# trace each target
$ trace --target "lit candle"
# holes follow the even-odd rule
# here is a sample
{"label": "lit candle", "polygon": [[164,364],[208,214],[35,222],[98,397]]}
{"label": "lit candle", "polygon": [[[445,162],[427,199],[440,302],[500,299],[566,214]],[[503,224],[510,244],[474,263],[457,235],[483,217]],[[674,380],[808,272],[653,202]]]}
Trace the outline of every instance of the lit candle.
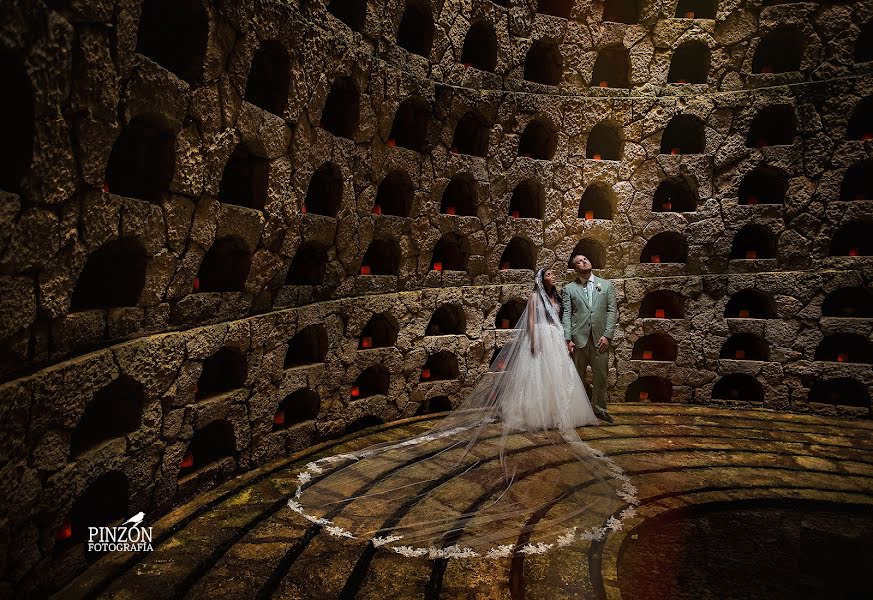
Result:
{"label": "lit candle", "polygon": [[61,541],[72,537],[72,528],[70,518],[66,517],[59,528],[55,531],[55,541]]}
{"label": "lit candle", "polygon": [[301,207],[301,214],[306,214],[308,211],[307,207],[304,203]]}
{"label": "lit candle", "polygon": [[647,400],[649,397],[649,393],[646,391],[640,391],[639,394],[639,399],[642,400]]}
{"label": "lit candle", "polygon": [[746,352],[743,350],[739,350],[739,349],[735,351],[735,359],[745,359],[746,357]]}
{"label": "lit candle", "polygon": [[381,215],[382,213],[382,208],[380,204],[374,204],[373,208],[372,213],[376,215]]}
{"label": "lit candle", "polygon": [[360,271],[361,275],[370,275],[371,273],[371,267],[368,265],[362,265]]}
{"label": "lit candle", "polygon": [[689,82],[685,79],[678,79],[676,83],[681,84],[686,84]]}
{"label": "lit candle", "polygon": [[195,277],[193,281],[193,285],[192,285],[194,293],[198,292],[200,286],[200,282],[199,277]]}
{"label": "lit candle", "polygon": [[848,251],[848,256],[852,257],[856,257],[860,255],[860,250],[857,248],[850,248]]}
{"label": "lit candle", "polygon": [[367,348],[372,348],[373,346],[373,338],[370,336],[366,336],[362,338],[361,343],[361,347],[366,349]]}
{"label": "lit candle", "polygon": [[194,466],[194,457],[192,451],[188,450],[184,456],[181,463],[181,468],[190,468]]}
{"label": "lit candle", "polygon": [[865,198],[865,193],[861,192],[856,192],[854,195],[854,200],[864,200]]}
{"label": "lit candle", "polygon": [[665,318],[665,309],[661,308],[656,308],[655,311],[655,317],[658,318]]}
{"label": "lit candle", "polygon": [[662,203],[661,207],[663,211],[670,211],[672,208],[672,203],[668,201]]}
{"label": "lit candle", "polygon": [[505,361],[501,360],[502,361],[498,361],[497,365],[497,369],[502,371],[505,367]]}
{"label": "lit candle", "polygon": [[456,207],[452,206],[447,206],[446,209],[446,214],[451,215],[456,215]]}
{"label": "lit candle", "polygon": [[443,269],[443,267],[442,262],[434,262],[433,266],[433,270],[438,271],[442,271]]}
{"label": "lit candle", "polygon": [[450,150],[451,153],[454,154],[458,154],[459,152],[458,148],[456,147],[452,147]]}
{"label": "lit candle", "polygon": [[864,132],[861,136],[861,140],[864,141],[868,141],[873,140],[873,132]]}
{"label": "lit candle", "polygon": [[695,12],[693,11],[689,11],[685,12],[684,18],[689,19],[694,19],[695,17]]}
{"label": "lit candle", "polygon": [[431,373],[430,368],[426,367],[422,369],[421,378],[425,380],[430,379],[431,375]]}
{"label": "lit candle", "polygon": [[514,218],[520,218],[520,211],[516,210],[513,210],[511,213],[511,217]]}
{"label": "lit candle", "polygon": [[510,320],[506,318],[505,318],[501,320],[500,328],[501,327],[502,329],[506,329],[510,328]]}
{"label": "lit candle", "polygon": [[510,262],[508,261],[502,261],[500,269],[502,270],[506,270],[510,269]]}
{"label": "lit candle", "polygon": [[351,391],[351,397],[359,397],[360,395],[360,391],[359,386],[352,386]]}
{"label": "lit candle", "polygon": [[396,139],[394,138],[389,138],[387,141],[387,146],[391,148],[395,147],[396,145]]}
{"label": "lit candle", "polygon": [[102,192],[107,193],[109,193],[110,190],[108,182],[103,182],[101,189],[102,189]]}
{"label": "lit candle", "polygon": [[605,88],[609,87],[608,82],[607,80],[601,80],[599,83],[599,87],[604,88]]}
{"label": "lit candle", "polygon": [[757,251],[753,249],[751,250],[746,250],[745,254],[745,258],[748,259],[757,259]]}
{"label": "lit candle", "polygon": [[285,421],[285,417],[284,410],[280,409],[275,413],[273,421],[274,425],[278,425],[279,426],[284,425]]}
{"label": "lit candle", "polygon": [[649,360],[653,359],[653,351],[651,350],[643,350],[642,355],[643,360]]}
{"label": "lit candle", "polygon": [[472,63],[468,62],[464,62],[463,65],[465,69],[468,69],[472,67]]}
{"label": "lit candle", "polygon": [[765,138],[760,138],[756,140],[756,147],[759,148],[764,148],[768,146],[769,144],[768,140]]}
{"label": "lit candle", "polygon": [[747,309],[740,309],[738,314],[739,318],[749,318],[750,316],[750,311]]}
{"label": "lit candle", "polygon": [[766,65],[761,67],[761,73],[764,74],[772,74],[774,73],[774,69],[772,66]]}
{"label": "lit candle", "polygon": [[837,358],[837,362],[848,362],[848,355],[847,351],[842,353],[838,353]]}
{"label": "lit candle", "polygon": [[593,220],[594,218],[594,211],[592,210],[586,210],[584,218],[587,220]]}
{"label": "lit candle", "polygon": [[671,147],[670,154],[672,155],[676,155],[680,154],[680,148],[676,147],[672,148]]}
{"label": "lit candle", "polygon": [[658,264],[661,262],[661,258],[659,254],[655,254],[651,256],[651,258],[650,262],[654,264]]}
{"label": "lit candle", "polygon": [[755,205],[759,203],[759,201],[757,195],[752,194],[754,195],[749,195],[747,199],[747,204],[751,205]]}

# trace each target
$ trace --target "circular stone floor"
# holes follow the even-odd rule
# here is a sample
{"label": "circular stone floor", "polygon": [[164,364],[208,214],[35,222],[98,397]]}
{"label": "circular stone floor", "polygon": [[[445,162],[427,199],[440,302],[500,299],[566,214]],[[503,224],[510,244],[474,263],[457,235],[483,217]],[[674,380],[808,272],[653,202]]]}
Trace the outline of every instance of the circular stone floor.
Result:
{"label": "circular stone floor", "polygon": [[203,494],[153,524],[154,552],[106,555],[57,595],[63,598],[99,597],[156,600],[162,598],[612,598],[617,599],[871,597],[869,572],[873,572],[873,422],[749,409],[729,409],[669,404],[617,404],[610,407],[615,424],[579,429],[582,438],[607,454],[624,469],[638,489],[641,502],[636,515],[603,540],[510,560],[458,559],[450,561],[406,558],[361,542],[331,537],[287,508],[286,502],[296,488],[295,474],[313,458],[408,436],[427,428],[433,416],[394,423],[320,445],[237,478]]}

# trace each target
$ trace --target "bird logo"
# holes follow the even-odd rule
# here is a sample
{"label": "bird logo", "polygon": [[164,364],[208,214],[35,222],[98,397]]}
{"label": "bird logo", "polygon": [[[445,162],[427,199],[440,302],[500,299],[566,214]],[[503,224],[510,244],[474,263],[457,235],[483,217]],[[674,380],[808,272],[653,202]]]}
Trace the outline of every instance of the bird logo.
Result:
{"label": "bird logo", "polygon": [[123,527],[130,525],[132,527],[138,527],[143,520],[145,515],[145,512],[140,511],[129,519],[120,525]]}

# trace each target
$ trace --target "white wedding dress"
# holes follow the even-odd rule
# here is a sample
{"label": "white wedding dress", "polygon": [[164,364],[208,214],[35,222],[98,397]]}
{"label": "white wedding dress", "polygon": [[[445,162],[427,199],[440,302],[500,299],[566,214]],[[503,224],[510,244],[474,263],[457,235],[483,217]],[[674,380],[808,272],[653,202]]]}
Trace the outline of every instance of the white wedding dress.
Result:
{"label": "white wedding dress", "polygon": [[[611,529],[621,529],[621,521],[633,515],[638,502],[634,485],[611,459],[581,439],[575,427],[599,424],[568,352],[557,310],[543,290],[542,269],[537,275],[535,288],[511,337],[462,404],[437,423],[414,437],[320,458],[306,465],[297,477],[298,487],[288,507],[334,536],[366,540],[375,545],[410,557],[449,558],[480,557],[497,558],[548,551],[582,540],[600,539]],[[595,444],[597,435],[587,436]]]}

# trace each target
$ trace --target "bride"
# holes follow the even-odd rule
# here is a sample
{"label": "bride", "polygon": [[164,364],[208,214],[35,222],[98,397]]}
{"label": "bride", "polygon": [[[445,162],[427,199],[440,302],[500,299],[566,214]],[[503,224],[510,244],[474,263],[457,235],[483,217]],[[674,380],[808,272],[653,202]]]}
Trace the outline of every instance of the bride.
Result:
{"label": "bride", "polygon": [[[580,438],[576,427],[599,424],[567,349],[560,318],[561,304],[552,270],[542,269],[536,273],[534,288],[509,340],[460,406],[426,430],[427,422],[419,424],[421,432],[409,438],[324,457],[309,463],[297,476],[298,487],[288,507],[335,536],[364,540],[406,556],[435,558],[504,557],[543,552],[584,540],[600,539],[610,530],[621,529],[621,521],[633,515],[638,502],[635,488],[619,466],[600,451]],[[588,441],[604,437],[589,429]]]}

